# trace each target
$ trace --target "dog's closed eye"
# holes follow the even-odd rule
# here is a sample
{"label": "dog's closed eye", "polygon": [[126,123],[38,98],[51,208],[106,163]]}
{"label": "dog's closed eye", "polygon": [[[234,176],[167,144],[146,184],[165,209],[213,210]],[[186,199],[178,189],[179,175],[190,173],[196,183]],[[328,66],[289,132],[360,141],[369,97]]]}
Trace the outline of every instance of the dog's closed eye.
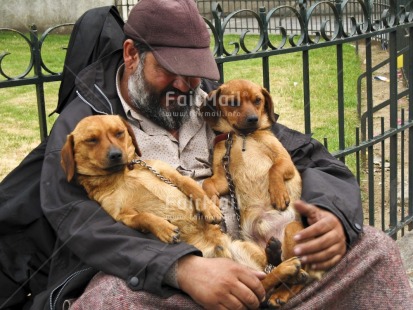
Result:
{"label": "dog's closed eye", "polygon": [[125,132],[123,129],[122,131],[118,131],[115,136],[117,137],[115,138],[119,138],[119,139],[124,137],[125,136]]}
{"label": "dog's closed eye", "polygon": [[99,139],[95,137],[92,137],[87,139],[84,141],[88,144],[97,144],[99,141]]}

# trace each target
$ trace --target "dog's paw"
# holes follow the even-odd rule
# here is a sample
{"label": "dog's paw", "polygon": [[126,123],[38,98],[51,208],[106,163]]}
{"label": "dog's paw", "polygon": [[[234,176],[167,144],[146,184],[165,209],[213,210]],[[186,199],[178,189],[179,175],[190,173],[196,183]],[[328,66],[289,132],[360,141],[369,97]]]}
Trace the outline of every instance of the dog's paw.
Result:
{"label": "dog's paw", "polygon": [[298,257],[293,257],[289,259],[282,262],[277,267],[278,270],[280,267],[280,278],[281,282],[286,283],[290,283],[300,276],[301,270],[301,263]]}
{"label": "dog's paw", "polygon": [[270,264],[274,266],[278,266],[281,262],[282,249],[281,246],[282,245],[280,241],[274,237],[271,237],[268,241],[265,250],[267,260],[268,264]]}
{"label": "dog's paw", "polygon": [[282,285],[276,289],[271,295],[268,299],[266,303],[269,308],[278,308],[284,305],[293,297],[301,291],[304,287],[304,285]]}
{"label": "dog's paw", "polygon": [[265,306],[270,309],[277,309],[281,307],[286,304],[286,301],[284,299],[280,298],[277,293],[275,293],[266,301],[266,305]]}
{"label": "dog's paw", "polygon": [[263,285],[267,293],[272,291],[272,290],[280,285],[289,284],[292,280],[296,278],[299,273],[301,269],[301,262],[297,257],[293,257],[280,263],[280,264],[271,270],[267,275],[261,282]]}
{"label": "dog's paw", "polygon": [[168,222],[165,222],[165,226],[164,224],[163,227],[159,227],[159,228],[155,234],[158,238],[159,239],[163,242],[172,244],[181,242],[180,241],[180,231],[178,227]]}
{"label": "dog's paw", "polygon": [[268,299],[266,303],[267,303],[268,308],[272,309],[276,309],[281,307],[286,304],[289,299],[291,299],[292,295],[294,295],[290,291],[288,287],[283,285],[284,286],[279,287]]}
{"label": "dog's paw", "polygon": [[202,218],[208,223],[214,224],[218,224],[221,223],[222,219],[222,213],[220,209],[212,200],[208,199],[204,199],[204,201],[201,206],[197,206],[197,211],[200,213]]}
{"label": "dog's paw", "polygon": [[290,280],[290,284],[297,285],[303,284],[307,284],[311,282],[312,282],[312,278],[309,275],[304,269],[300,269],[295,278],[293,278]]}
{"label": "dog's paw", "polygon": [[213,194],[211,198],[210,196],[211,201],[217,206],[219,206],[220,202],[220,200],[219,196],[214,194],[214,196]]}
{"label": "dog's paw", "polygon": [[272,206],[277,210],[282,211],[283,211],[288,208],[288,207],[290,203],[290,198],[287,189],[284,187],[280,187],[275,189],[270,188],[270,197]]}

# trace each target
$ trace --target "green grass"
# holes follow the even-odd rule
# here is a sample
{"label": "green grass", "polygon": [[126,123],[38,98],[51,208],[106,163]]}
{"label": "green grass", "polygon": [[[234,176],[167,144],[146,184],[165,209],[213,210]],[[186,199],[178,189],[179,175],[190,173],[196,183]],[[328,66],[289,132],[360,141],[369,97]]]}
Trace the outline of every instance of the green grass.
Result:
{"label": "green grass", "polygon": [[[37,109],[36,89],[34,85],[16,87],[0,88],[0,114],[2,118],[2,122],[0,126],[0,143],[3,149],[0,164],[0,180],[23,159],[26,154],[40,142],[40,133]],[[4,52],[11,53],[5,57],[1,63],[1,67],[4,73],[10,77],[14,78],[24,74],[28,67],[30,62],[30,47],[20,35],[12,32],[0,32],[0,55]],[[48,69],[54,72],[62,72],[64,59],[66,51],[63,48],[67,47],[69,35],[50,35],[44,42],[42,49],[42,55],[44,63]],[[50,114],[56,106],[60,82],[45,83],[44,89],[47,114]],[[48,129],[50,129],[56,118],[56,114],[48,118]],[[33,77],[33,69],[27,76],[28,77]],[[0,82],[5,80],[5,77],[0,77]]]}
{"label": "green grass", "polygon": [[[35,146],[40,142],[40,136],[38,123],[35,86],[25,86],[0,89],[0,113],[2,120],[0,127],[0,142],[3,148],[0,164],[0,180]],[[333,152],[338,149],[337,106],[337,80],[335,47],[310,50],[310,82],[312,131],[318,140],[328,139],[329,150]],[[275,110],[280,116],[279,122],[300,131],[304,130],[302,59],[301,53],[292,53],[270,57],[270,86],[275,105]],[[352,46],[344,45],[344,80],[345,106],[346,146],[354,145],[354,129],[358,124],[356,108],[356,80],[361,71],[361,62]],[[22,74],[28,66],[30,55],[28,44],[19,36],[9,32],[0,32],[0,54],[4,51],[11,52],[1,63],[3,71],[8,75],[13,77]],[[66,47],[69,39],[69,35],[50,35],[46,40],[42,48],[42,57],[47,67],[54,72],[62,71]],[[251,59],[243,61],[232,62],[224,64],[224,74],[225,80],[237,78],[249,79],[262,85],[262,69],[261,59]],[[48,114],[56,108],[59,82],[45,84],[46,108]],[[246,42],[247,47],[251,50],[255,47],[258,41],[258,36],[248,35]],[[233,49],[229,41],[238,41],[238,36],[225,36],[226,48],[230,53]],[[48,119],[49,130],[56,117],[56,114]],[[354,165],[351,159],[346,162],[352,169]],[[275,37],[271,39],[275,45],[279,38]],[[28,76],[33,76],[31,72]],[[0,81],[5,79],[0,77]]]}
{"label": "green grass", "polygon": [[[8,31],[0,32],[0,55],[4,52],[11,53],[5,57],[2,63],[2,68],[5,73],[12,78],[24,73],[28,67],[30,62],[30,47],[29,45],[22,36],[15,32]],[[67,47],[69,36],[67,35],[48,35],[41,46],[43,61],[46,67],[52,71],[58,73],[63,69],[63,64],[66,52],[65,48]],[[28,33],[24,33],[23,35],[30,38]],[[33,76],[33,70],[28,76],[28,77]],[[5,79],[0,76],[0,81]]]}

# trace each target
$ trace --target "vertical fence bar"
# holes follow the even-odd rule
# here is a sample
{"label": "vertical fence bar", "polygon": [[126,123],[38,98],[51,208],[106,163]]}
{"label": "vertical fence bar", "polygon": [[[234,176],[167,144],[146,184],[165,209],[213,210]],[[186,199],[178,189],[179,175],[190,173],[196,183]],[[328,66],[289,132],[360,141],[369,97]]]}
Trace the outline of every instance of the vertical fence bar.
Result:
{"label": "vertical fence bar", "polygon": [[[380,144],[381,144],[381,194],[381,199],[380,203],[381,213],[381,229],[384,231],[386,228],[386,216],[385,209],[386,205],[385,203],[386,187],[385,168],[386,170],[385,164],[386,162],[385,158],[386,154],[386,147],[385,149],[386,141],[382,140]],[[381,122],[380,126],[381,130],[381,134],[383,135],[385,131],[384,120],[382,116],[380,120]]]}
{"label": "vertical fence bar", "polygon": [[[360,151],[357,151],[356,154],[356,176],[358,184],[361,185],[360,183],[361,179],[361,173],[360,164],[361,166],[360,157]],[[356,128],[355,137],[355,141],[356,145],[359,145],[360,143],[360,128],[358,127]]]}
{"label": "vertical fence bar", "polygon": [[[260,18],[263,24],[263,34],[264,38],[262,46],[262,50],[264,51],[268,49],[269,35],[268,31],[268,27],[269,23],[267,22],[266,13],[266,9],[265,7],[261,7],[260,6],[259,11]],[[263,58],[262,56],[262,69],[263,81],[263,85],[270,93],[270,84],[269,71],[270,73],[269,64],[269,58],[268,56],[264,56]]]}
{"label": "vertical fence bar", "polygon": [[[345,150],[345,129],[344,92],[344,81],[343,48],[343,44],[336,44],[336,52],[337,74],[337,89],[338,111],[338,123],[339,145],[339,150]],[[335,5],[339,14],[338,27],[338,36],[341,37],[343,32],[342,25],[342,17],[341,0],[336,0]],[[338,158],[344,163],[345,161],[345,156]]]}
{"label": "vertical fence bar", "polygon": [[41,57],[40,46],[37,34],[37,29],[35,25],[30,26],[30,37],[32,44],[32,49],[34,65],[33,67],[35,76],[38,78],[38,82],[36,82],[36,89],[37,103],[38,113],[40,132],[40,138],[42,141],[46,138],[48,134],[47,129],[46,112],[45,108],[44,83],[42,70],[41,63]]}
{"label": "vertical fence bar", "polygon": [[[372,84],[372,61],[371,42],[371,38],[365,38],[366,64],[366,85],[367,107],[367,114],[368,132],[367,136],[369,140],[373,138],[373,107]],[[367,156],[368,180],[368,193],[369,225],[374,227],[375,219],[375,204],[374,181],[374,150],[372,145],[367,148],[368,155]]]}
{"label": "vertical fence bar", "polygon": [[[311,114],[310,91],[310,75],[309,50],[305,50],[302,52],[303,74],[303,92],[304,110],[305,134],[311,134]],[[305,5],[300,5],[300,14],[303,21],[303,25],[304,39],[303,43],[307,45],[309,41],[308,26],[308,19]]]}
{"label": "vertical fence bar", "polygon": [[[389,61],[390,73],[389,71],[390,81],[389,85],[390,89],[390,125],[391,129],[397,129],[398,108],[397,97],[397,31],[395,30],[389,33]],[[389,193],[390,215],[390,228],[395,228],[397,225],[397,205],[398,171],[398,151],[397,147],[398,143],[398,138],[397,134],[393,134],[390,138],[390,148],[389,152],[390,160],[390,184]],[[391,236],[395,239],[397,239],[397,231]]]}
{"label": "vertical fence bar", "polygon": [[309,52],[310,51],[306,50],[302,52],[303,70],[303,87],[304,111],[305,129],[305,133],[310,135],[311,131],[311,114],[310,93],[310,79],[309,66],[310,68],[309,59]]}
{"label": "vertical fence bar", "polygon": [[[338,123],[339,145],[339,150],[345,150],[345,127],[344,104],[344,80],[343,73],[344,69],[343,64],[343,47],[341,43],[336,46],[337,68],[337,88],[338,94],[337,92],[338,106]],[[338,158],[343,162],[345,162],[345,157]]]}

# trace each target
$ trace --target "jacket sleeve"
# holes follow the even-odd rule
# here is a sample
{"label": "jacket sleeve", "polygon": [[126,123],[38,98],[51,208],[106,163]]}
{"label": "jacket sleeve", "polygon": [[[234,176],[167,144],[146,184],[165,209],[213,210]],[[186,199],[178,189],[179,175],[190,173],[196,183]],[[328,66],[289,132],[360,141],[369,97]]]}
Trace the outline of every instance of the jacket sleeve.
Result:
{"label": "jacket sleeve", "polygon": [[348,243],[350,244],[354,242],[362,232],[363,220],[363,215],[360,189],[356,179],[346,165],[331,155],[321,143],[307,135],[302,134],[280,125],[277,125],[274,131],[280,140],[290,153],[295,164],[301,175],[303,184],[302,195],[302,199],[308,203],[316,205],[333,213],[341,222],[346,233]]}
{"label": "jacket sleeve", "polygon": [[96,202],[89,200],[83,188],[73,183],[68,183],[60,164],[60,151],[68,135],[80,119],[91,114],[90,108],[84,104],[76,104],[72,102],[62,113],[57,120],[49,138],[45,156],[41,178],[41,202],[44,213],[64,245],[83,262],[96,269],[116,276],[126,281],[131,289],[136,290],[143,289],[159,295],[169,294],[169,290],[162,285],[165,274],[173,263],[179,258],[189,253],[201,255],[200,251],[186,243],[172,244],[165,244],[149,234],[143,234],[115,221]]}

